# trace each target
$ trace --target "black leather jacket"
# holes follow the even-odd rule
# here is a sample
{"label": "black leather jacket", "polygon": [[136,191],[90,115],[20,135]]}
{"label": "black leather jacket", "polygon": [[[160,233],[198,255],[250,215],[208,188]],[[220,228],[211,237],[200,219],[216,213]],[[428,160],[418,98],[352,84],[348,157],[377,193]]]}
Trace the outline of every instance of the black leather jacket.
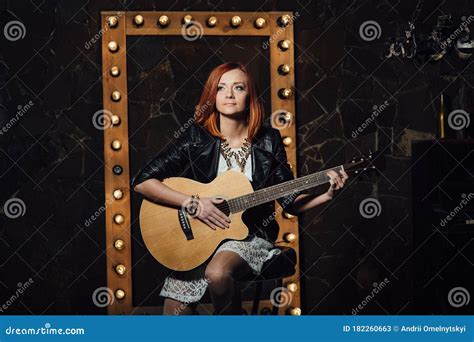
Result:
{"label": "black leather jacket", "polygon": [[[217,176],[219,155],[220,139],[211,135],[206,129],[193,122],[178,138],[175,143],[169,145],[150,160],[131,180],[131,189],[142,182],[152,178],[162,180],[169,177],[184,177],[204,183],[209,183]],[[293,175],[287,162],[287,156],[279,131],[276,129],[262,126],[252,142],[251,152],[252,170],[252,179],[251,184],[254,190],[265,188],[269,186],[293,179]],[[249,228],[250,234],[259,236],[272,242],[278,237],[278,226],[274,218],[275,207],[274,202],[269,202],[250,209],[244,213],[242,218]],[[283,208],[293,203],[295,195],[278,198],[278,201]]]}

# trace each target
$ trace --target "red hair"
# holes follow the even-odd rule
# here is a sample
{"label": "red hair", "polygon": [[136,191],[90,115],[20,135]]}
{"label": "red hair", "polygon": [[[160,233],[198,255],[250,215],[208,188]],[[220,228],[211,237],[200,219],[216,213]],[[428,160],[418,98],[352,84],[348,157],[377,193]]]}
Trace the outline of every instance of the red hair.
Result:
{"label": "red hair", "polygon": [[249,112],[247,117],[248,129],[248,137],[252,140],[257,133],[261,125],[263,116],[263,106],[261,102],[255,82],[249,71],[243,64],[236,62],[230,62],[219,65],[212,70],[204,86],[204,89],[194,115],[195,121],[209,131],[209,133],[222,139],[225,138],[219,130],[218,123],[218,114],[216,106],[216,97],[218,89],[219,80],[223,74],[231,70],[238,69],[244,72],[247,78],[247,87],[249,95]]}

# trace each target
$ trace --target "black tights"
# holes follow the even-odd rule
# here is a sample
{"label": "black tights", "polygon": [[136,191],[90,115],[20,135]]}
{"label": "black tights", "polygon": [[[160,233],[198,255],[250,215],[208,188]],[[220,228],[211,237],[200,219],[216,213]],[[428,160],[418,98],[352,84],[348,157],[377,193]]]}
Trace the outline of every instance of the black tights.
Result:
{"label": "black tights", "polygon": [[[208,264],[205,271],[205,275],[208,281],[208,287],[215,310],[214,314],[219,315],[240,315],[242,310],[241,292],[237,285],[236,280],[248,274],[251,270],[248,264],[237,253],[230,251],[222,251],[214,255],[214,256]],[[164,308],[164,315],[187,315],[192,314],[197,304],[188,305],[166,297]]]}

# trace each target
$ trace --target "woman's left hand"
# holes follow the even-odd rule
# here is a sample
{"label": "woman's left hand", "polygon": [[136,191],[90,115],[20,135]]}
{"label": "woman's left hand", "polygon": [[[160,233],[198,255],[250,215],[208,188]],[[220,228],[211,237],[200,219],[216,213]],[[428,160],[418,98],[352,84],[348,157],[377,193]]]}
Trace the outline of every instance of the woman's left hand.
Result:
{"label": "woman's left hand", "polygon": [[345,171],[340,169],[339,173],[335,172],[334,170],[330,170],[325,174],[330,177],[330,184],[331,184],[326,194],[329,199],[332,199],[334,195],[334,191],[341,189],[344,186],[345,182],[349,177]]}

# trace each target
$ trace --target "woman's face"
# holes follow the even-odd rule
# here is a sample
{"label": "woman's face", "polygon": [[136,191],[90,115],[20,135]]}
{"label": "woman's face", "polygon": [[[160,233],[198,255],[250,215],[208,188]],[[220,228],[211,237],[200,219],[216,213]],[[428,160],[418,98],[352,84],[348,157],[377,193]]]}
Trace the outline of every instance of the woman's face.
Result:
{"label": "woman's face", "polygon": [[248,105],[248,98],[249,96],[247,86],[247,77],[245,73],[239,69],[233,69],[223,74],[220,79],[218,86],[216,98],[216,105],[217,109],[221,114],[228,115],[243,113]]}

